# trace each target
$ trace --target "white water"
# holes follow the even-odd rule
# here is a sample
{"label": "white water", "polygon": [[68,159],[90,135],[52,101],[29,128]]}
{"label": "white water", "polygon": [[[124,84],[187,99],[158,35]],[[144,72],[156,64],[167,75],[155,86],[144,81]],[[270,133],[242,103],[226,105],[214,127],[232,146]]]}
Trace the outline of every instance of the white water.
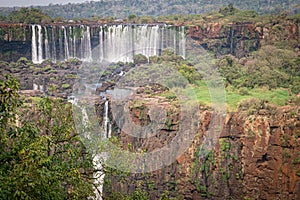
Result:
{"label": "white water", "polygon": [[53,26],[43,27],[40,25],[32,25],[32,61],[35,63],[40,63],[46,59],[50,59],[55,62],[58,60],[66,60],[70,58],[77,58],[83,61],[92,62],[93,60],[102,62],[104,60],[110,62],[119,62],[117,61],[129,62],[133,61],[133,56],[136,54],[142,54],[148,57],[162,54],[161,53],[162,49],[167,48],[173,48],[176,53],[184,57],[185,57],[185,38],[184,27],[179,27],[179,31],[171,30],[167,26],[131,25],[116,25],[92,27],[84,25],[78,26],[71,26],[67,27],[63,26],[51,27]]}
{"label": "white water", "polygon": [[[102,200],[103,188],[105,174],[103,170],[102,164],[101,164],[103,159],[104,160],[108,157],[104,154],[97,154],[93,156],[93,161],[94,169],[97,171],[92,175],[95,179],[94,183],[98,186],[95,189],[95,193],[96,197],[95,200]],[[112,126],[109,119],[109,102],[110,101],[106,100],[104,105],[103,122],[104,133],[103,138],[110,138],[111,134]],[[84,128],[87,128],[89,123],[89,118],[85,107],[80,105],[77,101],[79,100],[73,97],[68,100],[68,102],[81,109],[81,114],[82,118],[81,119],[81,123]],[[92,139],[89,133],[85,133],[86,134],[84,136],[88,139]],[[38,85],[36,85],[36,88],[38,88]]]}
{"label": "white water", "polygon": [[43,85],[40,85],[33,83],[33,90],[35,90],[39,91],[43,93],[45,92],[45,89]]}
{"label": "white water", "polygon": [[104,138],[110,138],[111,136],[111,126],[108,114],[109,114],[109,102],[110,101],[106,100],[104,108],[104,114],[103,118],[104,124]]}
{"label": "white water", "polygon": [[[98,170],[98,171],[94,173],[95,183],[95,184],[99,186],[95,189],[96,199],[97,200],[102,200],[103,188],[105,174],[102,170],[103,168],[101,162],[101,160],[105,160],[107,158],[107,154],[106,156],[105,153],[100,154],[102,155],[95,155],[93,159],[94,168]],[[104,106],[103,125],[104,129],[104,133],[103,138],[107,138],[106,139],[111,137],[111,132],[112,126],[109,119],[109,102],[110,101],[106,100]]]}
{"label": "white water", "polygon": [[35,26],[37,25],[33,25],[31,26],[32,30],[32,62],[34,63],[38,63],[38,59],[37,48],[36,33]]}
{"label": "white water", "polygon": [[43,43],[42,39],[43,37],[42,33],[42,29],[41,25],[37,25],[38,29],[38,63],[42,63],[43,59],[43,45],[42,47]]}
{"label": "white water", "polygon": [[44,43],[45,45],[45,59],[47,59],[45,60],[50,59],[49,43],[48,36],[48,32],[46,27],[44,27],[45,37]]}
{"label": "white water", "polygon": [[64,59],[67,60],[70,58],[69,45],[67,34],[67,33],[66,29],[63,25],[62,28],[64,36]]}
{"label": "white water", "polygon": [[[43,43],[43,39],[42,26],[40,25],[33,25],[31,26],[32,30],[32,59],[33,63],[42,63],[43,61],[43,46],[44,42],[45,44],[49,41],[45,40]],[[37,26],[37,30],[36,32],[36,28]]]}
{"label": "white water", "polygon": [[92,60],[92,55],[91,40],[90,27],[88,26],[87,25],[86,30],[83,35],[82,42],[83,46],[82,44],[82,56],[83,54],[82,59],[84,61],[91,62]]}

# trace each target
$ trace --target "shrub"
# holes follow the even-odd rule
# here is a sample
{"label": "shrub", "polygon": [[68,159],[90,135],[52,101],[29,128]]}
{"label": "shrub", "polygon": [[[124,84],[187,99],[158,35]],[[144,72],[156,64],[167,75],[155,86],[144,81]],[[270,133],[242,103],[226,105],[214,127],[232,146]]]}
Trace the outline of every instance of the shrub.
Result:
{"label": "shrub", "polygon": [[68,89],[70,86],[70,84],[69,84],[65,83],[67,84],[62,84],[62,88],[64,89]]}
{"label": "shrub", "polygon": [[136,54],[138,55],[134,55],[133,59],[135,64],[139,65],[140,64],[144,64],[148,63],[148,59],[145,55],[141,54]]}

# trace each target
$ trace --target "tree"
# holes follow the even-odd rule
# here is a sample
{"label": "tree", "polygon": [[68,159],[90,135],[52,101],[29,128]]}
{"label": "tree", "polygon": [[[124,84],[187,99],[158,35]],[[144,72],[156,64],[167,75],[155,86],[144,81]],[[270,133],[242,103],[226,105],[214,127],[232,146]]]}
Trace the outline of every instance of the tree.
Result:
{"label": "tree", "polygon": [[138,16],[134,14],[130,14],[129,16],[128,14],[127,20],[128,18],[128,22],[135,23],[138,18]]}
{"label": "tree", "polygon": [[229,4],[229,5],[222,8],[220,8],[219,13],[220,13],[225,16],[232,15],[239,10],[235,8],[234,7],[232,3]]}
{"label": "tree", "polygon": [[42,12],[41,10],[34,8],[31,9],[27,8],[24,7],[19,10],[13,11],[8,15],[7,19],[11,21],[11,22],[20,23],[32,24],[43,23],[47,23],[51,22],[51,18],[47,15]]}
{"label": "tree", "polygon": [[19,85],[17,81],[8,75],[5,80],[0,80],[0,129],[1,133],[0,138],[0,199],[85,199],[90,196],[93,196],[92,163],[90,156],[86,154],[77,134],[75,132],[71,112],[70,105],[61,100],[52,100],[48,98],[43,98],[39,100],[27,100],[22,103],[18,94]]}

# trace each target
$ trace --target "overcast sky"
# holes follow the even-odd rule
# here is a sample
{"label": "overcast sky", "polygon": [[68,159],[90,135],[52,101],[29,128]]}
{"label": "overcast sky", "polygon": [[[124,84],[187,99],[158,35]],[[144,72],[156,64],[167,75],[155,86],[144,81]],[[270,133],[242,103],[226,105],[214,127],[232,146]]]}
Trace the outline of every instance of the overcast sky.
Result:
{"label": "overcast sky", "polygon": [[6,7],[23,6],[40,5],[49,5],[50,3],[57,4],[77,3],[79,3],[87,1],[88,0],[0,0],[0,7]]}

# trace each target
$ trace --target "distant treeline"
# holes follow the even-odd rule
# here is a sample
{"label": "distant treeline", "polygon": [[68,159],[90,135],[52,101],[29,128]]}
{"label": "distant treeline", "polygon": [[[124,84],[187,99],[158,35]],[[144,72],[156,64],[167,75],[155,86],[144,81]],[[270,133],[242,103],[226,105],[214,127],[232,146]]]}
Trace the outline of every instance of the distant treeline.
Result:
{"label": "distant treeline", "polygon": [[203,23],[217,22],[222,24],[235,23],[269,23],[278,24],[280,20],[287,20],[297,24],[300,22],[300,14],[294,14],[287,11],[283,11],[279,13],[269,14],[260,14],[256,11],[252,10],[240,10],[231,3],[226,6],[221,6],[218,10],[201,14],[173,14],[157,16],[145,15],[129,14],[122,19],[110,16],[106,17],[94,16],[87,18],[78,18],[76,17],[71,19],[60,17],[53,17],[46,12],[39,8],[28,7],[24,7],[14,10],[6,16],[0,14],[0,23],[8,24],[13,23],[36,24],[62,23],[78,23],[82,24],[93,23],[136,23],[141,24],[164,23],[175,25],[203,25]]}
{"label": "distant treeline", "polygon": [[[79,4],[71,4],[71,3],[62,5],[56,4],[50,4],[47,6],[39,6],[33,7],[40,9],[52,18],[60,17],[66,19],[101,17],[103,18],[108,17],[112,17],[116,19],[120,18],[124,18],[131,14],[134,14],[140,16],[156,16],[180,14],[186,15],[191,14],[200,14],[219,10],[222,6],[230,4],[242,10],[253,10],[261,14],[279,13],[283,11],[287,11],[291,14],[295,14],[300,12],[299,0],[250,0],[209,0],[211,1],[203,0],[143,0],[101,0],[99,1],[89,1]],[[21,8],[19,7],[10,8],[6,7],[4,8],[0,8],[0,15],[7,16],[12,12]]]}

